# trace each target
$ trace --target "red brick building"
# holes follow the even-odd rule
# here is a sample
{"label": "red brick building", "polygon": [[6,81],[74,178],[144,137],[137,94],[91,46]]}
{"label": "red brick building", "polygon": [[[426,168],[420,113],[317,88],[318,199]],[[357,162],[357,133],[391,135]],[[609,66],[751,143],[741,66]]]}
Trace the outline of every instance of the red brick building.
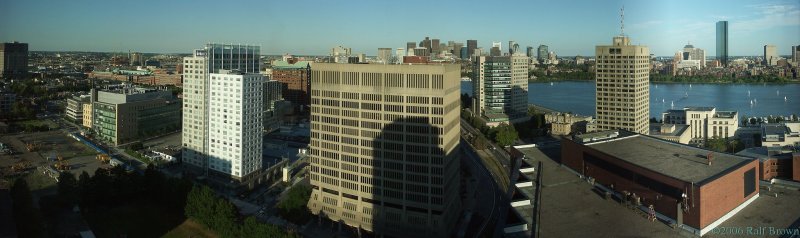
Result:
{"label": "red brick building", "polygon": [[760,172],[759,170],[760,179],[766,181],[772,181],[772,179],[791,180],[798,182],[800,182],[800,153],[778,147],[756,147],[752,148],[748,148],[736,154],[757,159],[760,163]]}
{"label": "red brick building", "polygon": [[297,106],[310,104],[310,93],[311,65],[309,61],[298,61],[294,58],[290,58],[286,61],[274,61],[272,64],[272,79],[280,82],[283,84],[282,95],[284,99]]}
{"label": "red brick building", "polygon": [[586,134],[562,140],[562,163],[576,172],[595,182],[600,187],[611,191],[623,200],[627,197],[635,201],[634,197],[639,197],[640,209],[653,205],[660,219],[683,225],[684,229],[699,235],[704,234],[734,215],[758,197],[759,191],[758,183],[759,169],[758,160],[741,156],[713,152],[702,149],[625,131],[610,131]]}

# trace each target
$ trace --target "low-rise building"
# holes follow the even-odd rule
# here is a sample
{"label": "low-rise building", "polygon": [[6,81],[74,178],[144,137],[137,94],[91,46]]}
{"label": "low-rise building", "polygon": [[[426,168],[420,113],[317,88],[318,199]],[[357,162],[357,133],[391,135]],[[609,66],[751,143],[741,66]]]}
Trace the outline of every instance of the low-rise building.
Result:
{"label": "low-rise building", "polygon": [[739,155],[758,159],[760,164],[760,170],[759,172],[761,180],[770,181],[774,179],[792,180],[800,182],[800,153],[780,147],[767,147],[764,146],[760,147],[748,148],[737,153]]}
{"label": "low-rise building", "polygon": [[592,116],[583,116],[575,114],[556,112],[545,114],[545,123],[551,125],[551,135],[567,135],[580,132],[581,133],[587,133],[587,124],[592,121]]}
{"label": "low-rise building", "polygon": [[599,190],[607,192],[645,212],[653,211],[658,218],[697,235],[702,236],[739,212],[759,197],[758,161],[747,157],[711,151],[622,130],[615,130],[578,135],[570,139],[562,139],[561,156],[561,163],[594,184]]}
{"label": "low-rise building", "polygon": [[85,103],[82,108],[83,112],[83,116],[82,123],[83,127],[92,129],[93,120],[92,122],[93,114],[92,107],[93,109],[93,103]]}
{"label": "low-rise building", "polygon": [[65,112],[67,119],[75,123],[82,123],[84,110],[83,105],[90,102],[90,95],[82,95],[78,96],[73,96],[66,99],[66,104]]}
{"label": "low-rise building", "polygon": [[123,144],[163,134],[180,130],[181,126],[182,104],[180,100],[174,97],[170,91],[161,91],[152,89],[133,87],[125,87],[120,89],[97,92],[97,99],[93,104],[92,127],[98,137],[116,145]]}
{"label": "low-rise building", "polygon": [[689,144],[691,137],[691,128],[689,125],[681,124],[670,124],[654,123],[650,123],[650,131],[649,135],[658,138],[666,140],[683,144]]}
{"label": "low-rise building", "polygon": [[706,140],[712,138],[730,138],[734,136],[739,127],[738,112],[734,111],[718,111],[713,107],[684,107],[686,108],[675,110],[668,110],[662,114],[662,122],[666,124],[681,124],[691,126],[691,143],[702,143]]}
{"label": "low-rise building", "polygon": [[763,124],[761,127],[761,141],[763,146],[774,147],[789,147],[800,148],[800,122],[788,122],[784,123],[777,123]]}

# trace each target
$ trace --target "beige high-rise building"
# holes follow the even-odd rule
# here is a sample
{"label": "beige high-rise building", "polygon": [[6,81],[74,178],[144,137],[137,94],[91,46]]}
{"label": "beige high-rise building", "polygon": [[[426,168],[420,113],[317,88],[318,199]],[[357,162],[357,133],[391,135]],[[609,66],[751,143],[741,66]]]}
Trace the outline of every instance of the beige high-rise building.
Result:
{"label": "beige high-rise building", "polygon": [[623,129],[642,134],[648,134],[649,128],[649,59],[650,55],[648,46],[631,45],[629,37],[622,35],[613,37],[613,45],[602,45],[596,46],[596,106],[597,130],[604,130]]}
{"label": "beige high-rise building", "polygon": [[777,47],[774,45],[764,45],[764,59],[763,64],[767,66],[773,65],[777,65],[778,57],[779,59],[777,52]]}
{"label": "beige high-rise building", "polygon": [[453,235],[460,212],[461,204],[459,196],[459,141],[460,69],[458,65],[409,65],[339,64],[317,63],[312,70],[311,103],[311,184],[313,188],[308,207],[314,214],[380,235],[395,237],[449,237]]}

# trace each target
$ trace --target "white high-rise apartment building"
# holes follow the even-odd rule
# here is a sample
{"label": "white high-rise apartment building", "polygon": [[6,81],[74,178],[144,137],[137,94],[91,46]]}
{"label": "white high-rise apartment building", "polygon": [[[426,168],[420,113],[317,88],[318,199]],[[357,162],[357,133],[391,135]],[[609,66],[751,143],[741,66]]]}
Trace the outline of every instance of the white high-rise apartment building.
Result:
{"label": "white high-rise apartment building", "polygon": [[218,172],[240,178],[255,172],[261,168],[263,119],[263,92],[264,76],[256,73],[244,73],[234,70],[220,70],[220,73],[210,73],[209,88],[209,118],[208,155],[209,169]]}
{"label": "white high-rise apartment building", "polygon": [[242,73],[259,73],[260,46],[220,44],[206,44],[204,48],[195,50],[191,56],[184,58],[183,91],[184,102],[183,115],[182,138],[183,150],[182,157],[185,165],[198,169],[205,173],[214,171],[209,171],[208,151],[209,135],[209,115],[210,85],[210,74],[217,73],[221,70],[230,70],[235,69]]}
{"label": "white high-rise apartment building", "polygon": [[623,129],[642,134],[649,134],[649,61],[650,55],[648,46],[631,45],[630,38],[624,35],[614,36],[612,45],[596,45],[596,113],[598,130],[606,130]]}

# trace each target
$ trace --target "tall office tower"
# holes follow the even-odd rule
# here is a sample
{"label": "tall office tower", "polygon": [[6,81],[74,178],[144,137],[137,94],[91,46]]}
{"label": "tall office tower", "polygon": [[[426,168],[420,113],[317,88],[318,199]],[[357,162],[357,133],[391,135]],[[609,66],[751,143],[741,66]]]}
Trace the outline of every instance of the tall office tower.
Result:
{"label": "tall office tower", "polygon": [[800,61],[800,45],[796,45],[798,46],[792,46],[791,54],[792,56],[792,61],[796,63],[799,61]]}
{"label": "tall office tower", "polygon": [[520,54],[516,54],[511,56],[484,56],[476,57],[474,68],[473,87],[473,95],[476,95],[473,100],[473,112],[485,118],[488,126],[496,126],[504,122],[508,124],[524,121],[526,118],[527,109],[528,105],[527,101],[528,95],[528,57]]}
{"label": "tall office tower", "polygon": [[4,43],[0,44],[0,78],[19,78],[27,76],[28,56],[28,43],[20,43],[15,41],[10,43]]}
{"label": "tall office tower", "polygon": [[131,66],[143,66],[144,64],[143,57],[142,53],[138,52],[132,52],[131,54],[130,52],[130,57],[129,62]]}
{"label": "tall office tower", "polygon": [[461,47],[460,52],[460,58],[463,60],[465,60],[471,57],[468,56],[468,48],[466,47]]}
{"label": "tall office tower", "polygon": [[514,53],[519,52],[519,45],[514,41],[509,41],[508,46],[509,55],[513,55]]}
{"label": "tall office tower", "polygon": [[409,51],[417,47],[417,44],[414,42],[407,42],[406,49]]}
{"label": "tall office tower", "polygon": [[536,56],[536,52],[535,52],[533,47],[529,46],[527,47],[526,48],[526,56],[530,58],[535,58]]}
{"label": "tall office tower", "polygon": [[724,68],[728,66],[729,48],[728,33],[728,21],[718,21],[716,24],[716,58]]}
{"label": "tall office tower", "polygon": [[430,55],[429,49],[427,48],[422,47],[418,47],[413,49],[414,56],[420,56],[429,57]]}
{"label": "tall office tower", "polygon": [[471,58],[470,59],[474,56],[475,49],[479,48],[478,47],[477,44],[477,40],[467,40],[467,58]]}
{"label": "tall office tower", "polygon": [[500,42],[492,42],[492,48],[498,47],[497,48],[500,50],[502,50],[502,43]]}
{"label": "tall office tower", "polygon": [[209,149],[208,156],[209,170],[226,175],[236,180],[240,180],[253,174],[261,169],[262,161],[263,101],[263,85],[265,80],[264,76],[257,73],[242,73],[236,70],[219,70],[218,73],[209,73],[209,97],[208,145]]}
{"label": "tall office tower", "polygon": [[451,52],[454,57],[462,58],[461,55],[462,48],[464,48],[464,47],[463,43],[455,43],[452,45],[452,49]]}
{"label": "tall office tower", "polygon": [[312,213],[351,226],[371,231],[379,236],[402,237],[453,237],[461,206],[459,196],[459,106],[460,70],[458,65],[378,65],[372,64],[346,65],[321,63],[313,65],[312,84],[310,182],[313,188],[308,207]]}
{"label": "tall office tower", "polygon": [[548,59],[549,50],[547,45],[539,45],[537,49],[537,57],[536,57],[538,61],[543,62],[547,59]]}
{"label": "tall office tower", "polygon": [[422,41],[420,43],[419,47],[422,47],[428,49],[428,53],[431,53],[432,46],[431,41],[429,37],[424,37],[426,38]]}
{"label": "tall office tower", "polygon": [[340,63],[345,63],[348,61],[348,57],[352,55],[352,49],[350,48],[346,48],[342,46],[338,46],[331,49],[331,54],[330,56],[334,58],[333,62]]}
{"label": "tall office tower", "polygon": [[259,73],[260,46],[220,44],[206,44],[203,49],[196,49],[191,56],[184,58],[183,106],[183,116],[182,137],[183,149],[182,156],[184,165],[210,175],[219,175],[209,169],[208,145],[209,141],[209,123],[210,77],[211,73],[218,73],[222,70],[230,70],[235,69],[242,73]]}
{"label": "tall office tower", "polygon": [[392,57],[392,48],[378,48],[378,52],[377,57],[378,61],[382,62],[384,64],[389,64]]}
{"label": "tall office tower", "polygon": [[430,47],[432,55],[438,55],[440,52],[441,54],[440,40],[438,39],[431,39],[431,47]]}
{"label": "tall office tower", "polygon": [[774,45],[764,45],[764,59],[763,64],[767,66],[772,66],[777,65],[778,58],[777,51],[777,47]]}
{"label": "tall office tower", "polygon": [[614,36],[612,45],[596,45],[596,107],[597,129],[604,130],[623,129],[642,134],[648,134],[649,130],[649,48],[645,46],[631,45],[629,37],[624,35]]}
{"label": "tall office tower", "polygon": [[396,53],[394,60],[394,63],[398,64],[402,64],[403,62],[403,57],[406,56],[406,50],[403,48],[397,48]]}

